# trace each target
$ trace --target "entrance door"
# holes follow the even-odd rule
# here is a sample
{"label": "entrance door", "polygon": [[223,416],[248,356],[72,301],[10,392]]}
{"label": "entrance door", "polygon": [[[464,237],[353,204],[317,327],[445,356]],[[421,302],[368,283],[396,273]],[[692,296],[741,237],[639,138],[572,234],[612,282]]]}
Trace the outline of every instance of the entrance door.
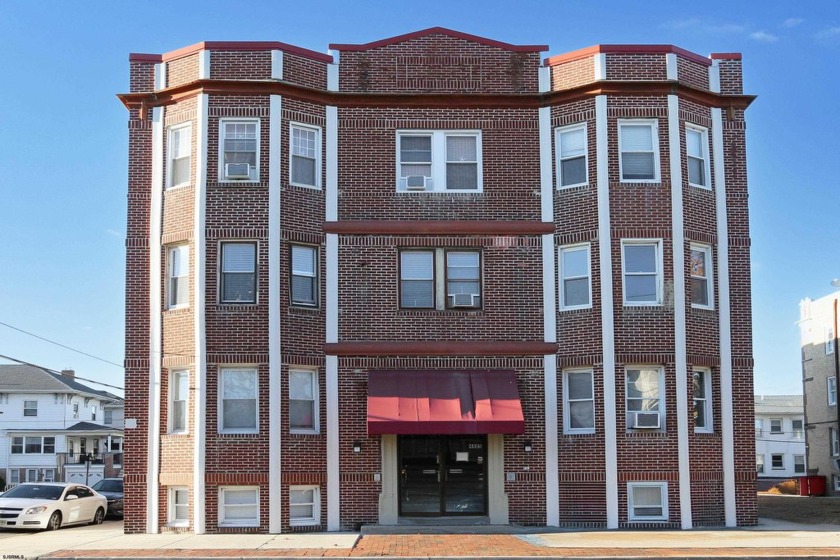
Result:
{"label": "entrance door", "polygon": [[399,443],[400,487],[400,516],[433,516],[486,515],[487,510],[486,453],[486,436],[400,436]]}

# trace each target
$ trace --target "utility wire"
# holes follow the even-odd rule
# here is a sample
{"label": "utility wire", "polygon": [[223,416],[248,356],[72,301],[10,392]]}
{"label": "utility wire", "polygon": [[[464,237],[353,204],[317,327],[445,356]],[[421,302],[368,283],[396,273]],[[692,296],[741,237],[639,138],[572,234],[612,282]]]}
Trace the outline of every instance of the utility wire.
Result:
{"label": "utility wire", "polygon": [[9,328],[28,335],[58,346],[97,360],[113,365],[122,369],[123,365],[96,356],[48,339],[33,333],[24,330],[0,321],[0,325],[2,325]]}
{"label": "utility wire", "polygon": [[[62,375],[60,371],[57,371],[50,368],[8,356],[0,354],[0,358],[2,358],[16,362],[20,364],[31,366],[57,375]],[[73,380],[81,380],[112,388],[117,390],[124,391],[124,388],[112,385],[102,382],[90,379],[74,376]]]}

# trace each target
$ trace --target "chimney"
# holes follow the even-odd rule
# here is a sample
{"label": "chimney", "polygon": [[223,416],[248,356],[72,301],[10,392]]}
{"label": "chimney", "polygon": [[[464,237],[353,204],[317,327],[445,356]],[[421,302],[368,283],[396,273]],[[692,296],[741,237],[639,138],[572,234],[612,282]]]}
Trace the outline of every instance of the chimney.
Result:
{"label": "chimney", "polygon": [[75,380],[75,371],[71,369],[65,369],[61,370],[61,375],[68,378],[72,380]]}

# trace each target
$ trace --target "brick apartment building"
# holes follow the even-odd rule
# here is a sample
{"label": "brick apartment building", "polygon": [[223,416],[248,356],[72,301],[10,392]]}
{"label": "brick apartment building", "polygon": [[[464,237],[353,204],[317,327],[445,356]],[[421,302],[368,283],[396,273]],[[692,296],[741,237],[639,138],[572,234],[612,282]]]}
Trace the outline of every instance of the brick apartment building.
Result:
{"label": "brick apartment building", "polygon": [[126,319],[126,532],[261,532],[353,529],[363,524],[400,524],[419,517],[487,523],[579,527],[690,527],[751,525],[756,522],[749,251],[744,112],[754,97],[742,93],[741,56],[729,53],[703,57],[672,46],[596,46],[542,60],[543,45],[512,45],[438,27],[363,45],[331,45],[332,56],[277,42],[200,43],[164,55],[130,55],[130,92],[119,96],[130,112]]}

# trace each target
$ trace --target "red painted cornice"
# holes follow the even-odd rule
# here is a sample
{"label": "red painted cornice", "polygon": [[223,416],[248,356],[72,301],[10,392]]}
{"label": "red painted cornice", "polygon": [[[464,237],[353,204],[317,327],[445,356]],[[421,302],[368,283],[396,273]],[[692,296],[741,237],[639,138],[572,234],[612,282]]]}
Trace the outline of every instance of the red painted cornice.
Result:
{"label": "red painted cornice", "polygon": [[557,353],[557,345],[553,343],[525,341],[378,341],[367,341],[363,342],[349,342],[327,343],[322,346],[326,355],[349,356],[519,356],[540,356]]}
{"label": "red painted cornice", "polygon": [[349,220],[351,221],[325,222],[323,226],[323,233],[360,235],[369,234],[400,235],[412,235],[416,234],[435,235],[538,235],[554,233],[555,227],[553,223],[547,223],[531,221],[507,221],[443,220],[410,220],[406,221],[386,220]]}
{"label": "red painted cornice", "polygon": [[330,44],[329,49],[343,51],[364,51],[392,45],[435,34],[440,34],[510,51],[517,52],[543,52],[548,50],[548,45],[514,45],[441,27],[434,27],[364,44]]}

